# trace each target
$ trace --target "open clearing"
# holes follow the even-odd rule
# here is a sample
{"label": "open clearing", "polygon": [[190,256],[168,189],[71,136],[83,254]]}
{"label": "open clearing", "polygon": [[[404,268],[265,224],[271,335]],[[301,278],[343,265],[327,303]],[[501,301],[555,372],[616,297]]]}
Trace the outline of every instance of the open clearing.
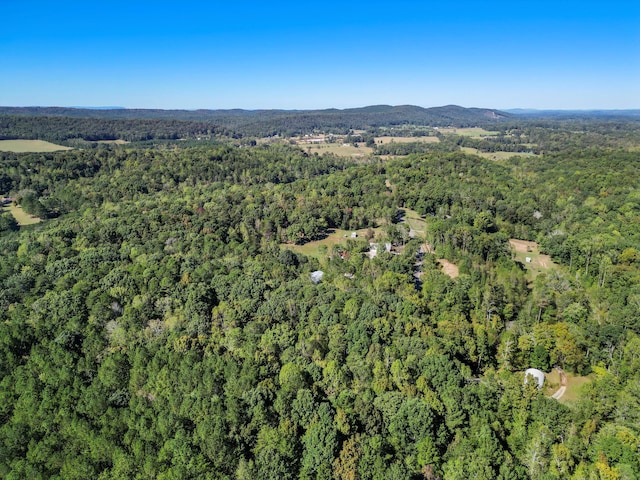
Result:
{"label": "open clearing", "polygon": [[451,278],[457,278],[459,275],[459,270],[458,266],[454,264],[443,258],[439,258],[441,259],[437,259],[438,263],[442,266],[443,272]]}
{"label": "open clearing", "polygon": [[466,153],[473,154],[492,160],[504,160],[515,156],[518,157],[533,157],[537,156],[536,154],[523,152],[481,152],[474,148],[468,147],[460,147],[460,150]]}
{"label": "open clearing", "polygon": [[469,127],[467,128],[440,128],[439,132],[443,134],[454,134],[463,136],[476,137],[491,136],[495,136],[500,133],[496,131],[489,131],[479,127]]}
{"label": "open clearing", "polygon": [[25,226],[34,224],[38,223],[42,220],[38,217],[33,216],[27,213],[19,206],[12,204],[9,206],[3,207],[3,211],[9,211],[14,217],[20,226]]}
{"label": "open clearing", "polygon": [[427,143],[439,143],[440,139],[435,136],[404,137],[386,137],[375,137],[375,143],[378,144],[399,143],[414,143],[418,142]]}
{"label": "open clearing", "polygon": [[321,144],[316,144],[300,145],[300,147],[310,153],[319,153],[317,154],[330,153],[338,156],[347,157],[362,157],[371,155],[373,153],[373,149],[364,145],[364,143],[358,144],[358,147],[348,144],[319,143]]}
{"label": "open clearing", "polygon": [[426,226],[425,220],[421,217],[419,213],[410,209],[404,208],[400,210],[403,212],[401,219],[399,223],[406,223],[412,231],[413,230],[416,234],[420,234],[424,235]]}
{"label": "open clearing", "polygon": [[73,148],[54,144],[41,140],[0,140],[0,151],[5,151],[17,153],[42,153],[66,150],[70,150]]}
{"label": "open clearing", "polygon": [[466,153],[473,154],[492,160],[504,160],[515,156],[518,157],[535,157],[536,155],[532,153],[520,152],[481,152],[474,148],[468,147],[461,147],[460,150]]}
{"label": "open clearing", "polygon": [[539,248],[536,242],[514,239],[510,239],[509,242],[514,252],[516,261],[523,264],[528,271],[532,280],[540,273],[548,271],[553,268],[557,268],[557,264],[552,261],[549,255],[539,253]]}
{"label": "open clearing", "polygon": [[[557,400],[563,403],[571,402],[576,400],[579,398],[583,386],[591,381],[591,378],[582,376],[578,376],[567,372],[565,372],[566,378],[566,388],[563,395]],[[553,369],[550,373],[546,374],[545,392],[549,397],[561,387],[561,380],[560,375],[557,369]]]}
{"label": "open clearing", "polygon": [[131,142],[120,139],[115,139],[117,140],[101,140],[94,143],[105,144],[110,144],[121,145],[128,144]]}
{"label": "open clearing", "polygon": [[[306,256],[312,257],[322,260],[330,253],[333,246],[340,244],[345,244],[348,240],[363,241],[369,228],[355,230],[330,229],[328,235],[323,239],[308,242],[302,245],[288,244],[281,244],[281,248],[288,249]],[[403,213],[399,224],[405,224],[418,236],[424,236],[426,228],[426,222],[416,211],[405,208],[401,209]],[[459,274],[458,266],[443,258],[440,258],[436,261],[441,265],[443,273],[452,278],[457,278]],[[385,234],[381,227],[372,228],[374,236],[370,241],[380,241]],[[422,247],[426,253],[433,253],[431,246],[425,243]],[[322,245],[327,248],[326,254],[320,252]],[[352,232],[356,232],[357,236],[355,239],[351,237]],[[400,252],[404,247],[399,247]]]}
{"label": "open clearing", "polygon": [[[328,235],[324,239],[309,242],[302,245],[286,244],[282,244],[281,247],[285,248],[304,255],[320,259],[324,257],[320,252],[320,246],[325,245],[328,250],[327,254],[331,252],[331,248],[335,245],[345,243],[349,239],[363,241],[368,229],[352,230],[330,229]],[[377,227],[372,229],[374,232],[374,237],[372,241],[379,237],[383,233],[381,228]],[[353,239],[351,237],[352,232],[357,232],[357,238]]]}

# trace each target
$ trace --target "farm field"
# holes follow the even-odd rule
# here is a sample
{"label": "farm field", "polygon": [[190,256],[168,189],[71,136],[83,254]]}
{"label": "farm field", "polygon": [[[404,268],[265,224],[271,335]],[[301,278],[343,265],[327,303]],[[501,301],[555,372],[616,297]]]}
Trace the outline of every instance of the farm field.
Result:
{"label": "farm field", "polygon": [[25,226],[35,224],[41,222],[40,218],[33,216],[27,213],[19,206],[13,204],[2,208],[3,211],[9,211],[14,217],[20,226]]}
{"label": "farm field", "polygon": [[364,145],[364,142],[357,147],[351,145],[347,145],[335,143],[323,144],[301,144],[300,147],[310,153],[316,153],[320,154],[329,153],[339,156],[348,157],[362,157],[367,156],[373,153],[373,149]]}
{"label": "farm field", "polygon": [[66,150],[70,150],[73,148],[54,144],[41,140],[0,140],[0,151],[4,151],[18,153],[42,153]]}
{"label": "farm field", "polygon": [[416,142],[429,143],[439,143],[440,139],[435,136],[407,137],[386,137],[375,137],[375,143],[377,144],[400,143],[412,143]]}
{"label": "farm field", "polygon": [[115,139],[117,140],[101,140],[96,142],[96,143],[103,144],[109,144],[122,145],[129,144],[130,142],[125,140],[119,139]]}
{"label": "farm field", "polygon": [[473,137],[494,136],[500,133],[496,131],[489,131],[479,127],[469,127],[467,128],[440,128],[439,132],[443,134],[454,134],[464,136]]}

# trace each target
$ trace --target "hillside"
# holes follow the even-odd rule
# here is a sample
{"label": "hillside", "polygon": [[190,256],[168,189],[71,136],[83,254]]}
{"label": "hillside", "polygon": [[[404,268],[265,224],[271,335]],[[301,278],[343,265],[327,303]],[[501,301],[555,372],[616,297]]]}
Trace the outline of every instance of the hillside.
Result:
{"label": "hillside", "polygon": [[510,114],[496,110],[450,106],[427,108],[412,106],[391,106],[381,105],[353,109],[301,110],[170,110],[144,109],[81,109],[57,107],[0,107],[0,115],[21,116],[86,118],[99,119],[122,119],[171,120],[195,122],[205,122],[230,129],[241,133],[260,136],[277,134],[284,135],[293,135],[317,130],[344,132],[351,129],[363,129],[374,127],[410,124],[415,125],[448,126],[464,127],[497,122],[510,118]]}

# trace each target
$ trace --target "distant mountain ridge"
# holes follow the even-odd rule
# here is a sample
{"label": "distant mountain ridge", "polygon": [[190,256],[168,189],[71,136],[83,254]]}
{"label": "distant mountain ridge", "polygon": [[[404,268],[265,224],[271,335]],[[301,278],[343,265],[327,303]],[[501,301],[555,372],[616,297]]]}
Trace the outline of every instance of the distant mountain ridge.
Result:
{"label": "distant mountain ridge", "polygon": [[633,117],[640,116],[640,109],[599,109],[577,110],[558,110],[554,109],[550,110],[541,109],[516,108],[504,110],[504,112],[518,116],[529,117],[541,117],[564,118],[589,117],[593,118],[610,117]]}
{"label": "distant mountain ridge", "polygon": [[375,105],[358,108],[313,110],[252,110],[232,109],[210,110],[205,109],[193,110],[129,109],[108,109],[53,107],[0,107],[0,115],[25,116],[61,116],[79,118],[124,119],[153,119],[208,122],[234,129],[278,132],[284,130],[288,132],[292,130],[308,131],[315,129],[359,129],[407,124],[463,127],[509,119],[512,114],[493,109],[475,108],[466,108],[454,105],[426,108],[410,105],[391,106],[387,105]]}

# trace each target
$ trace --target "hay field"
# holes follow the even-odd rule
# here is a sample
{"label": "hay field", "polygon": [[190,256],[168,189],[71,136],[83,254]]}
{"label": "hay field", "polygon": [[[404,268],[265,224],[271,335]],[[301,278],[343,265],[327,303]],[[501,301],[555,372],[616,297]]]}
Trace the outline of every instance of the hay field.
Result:
{"label": "hay field", "polygon": [[66,150],[70,150],[73,148],[54,144],[41,140],[0,140],[0,151],[4,151],[18,153],[24,153],[28,152],[33,153],[43,153]]}
{"label": "hay field", "polygon": [[400,143],[414,143],[418,142],[425,143],[439,143],[440,141],[439,137],[433,136],[407,137],[375,137],[375,143],[377,144]]}
{"label": "hay field", "polygon": [[440,128],[438,131],[443,134],[454,134],[464,136],[475,137],[494,136],[499,134],[501,132],[493,131],[489,131],[479,127],[469,127],[467,128]]}
{"label": "hay field", "polygon": [[358,144],[358,148],[351,145],[347,145],[339,143],[321,143],[319,144],[300,144],[299,146],[306,151],[310,153],[317,153],[320,155],[326,153],[330,153],[338,156],[347,157],[362,157],[371,155],[373,153],[373,149],[369,147],[366,147],[364,143]]}
{"label": "hay field", "polygon": [[131,142],[120,139],[115,139],[117,140],[101,140],[94,143],[103,144],[108,144],[123,145],[128,144]]}

